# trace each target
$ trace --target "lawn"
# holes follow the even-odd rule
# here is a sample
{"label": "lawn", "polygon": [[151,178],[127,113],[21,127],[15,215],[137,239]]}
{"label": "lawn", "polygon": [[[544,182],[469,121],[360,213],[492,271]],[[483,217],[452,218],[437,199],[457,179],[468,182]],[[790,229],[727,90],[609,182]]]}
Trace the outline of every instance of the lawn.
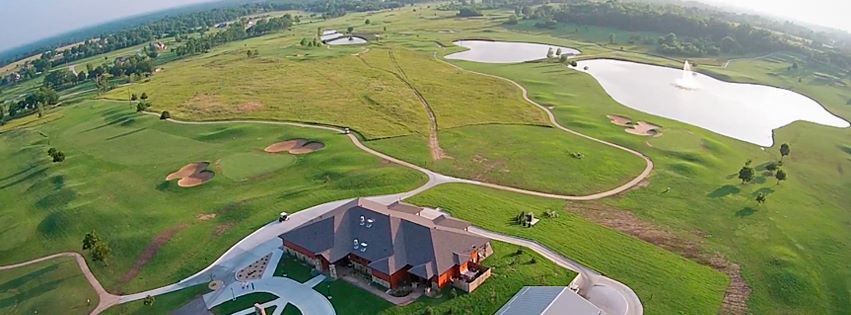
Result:
{"label": "lawn", "polygon": [[[408,199],[408,201],[421,206],[440,207],[458,218],[469,221],[475,225],[489,230],[533,240],[627,285],[637,293],[642,302],[646,314],[676,314],[684,310],[691,314],[717,314],[728,280],[722,273],[645,242],[600,226],[568,212],[561,211],[565,206],[565,202],[461,184],[445,184]],[[542,220],[532,228],[526,228],[515,223],[514,218],[522,211],[533,211]],[[545,218],[543,212],[552,210],[559,212],[560,216],[556,218]]]}
{"label": "lawn", "polygon": [[[383,194],[407,190],[425,182],[418,172],[387,164],[355,148],[347,137],[330,132],[298,127],[250,124],[184,125],[161,121],[149,115],[139,114],[127,103],[103,101],[87,101],[51,112],[40,121],[0,133],[0,186],[0,200],[8,201],[0,212],[0,237],[5,240],[0,247],[0,264],[19,262],[50,253],[79,249],[83,234],[93,230],[113,249],[108,264],[91,263],[93,271],[108,290],[115,293],[131,293],[175,282],[205,267],[236,241],[275,218],[282,209],[291,212],[324,202],[358,196]],[[284,154],[257,162],[249,181],[232,179],[227,175],[231,167],[246,173],[247,165],[232,166],[225,161],[234,155],[256,152],[269,144],[292,138],[304,138],[323,142],[327,146],[322,150],[295,158]],[[195,188],[180,188],[173,182],[164,181],[165,176],[188,163],[207,160],[216,175],[210,182]],[[50,146],[65,152],[67,159],[61,163],[51,163],[46,152]]]}
{"label": "lawn", "polygon": [[244,310],[245,309],[252,308],[256,304],[261,304],[272,301],[278,298],[276,295],[264,292],[256,292],[237,297],[236,300],[231,300],[218,305],[209,310],[216,315],[227,315]]}
{"label": "lawn", "polygon": [[273,276],[286,277],[302,283],[306,282],[315,276],[316,270],[305,265],[293,257],[285,254],[279,261],[274,272]]}
{"label": "lawn", "polygon": [[89,284],[72,257],[61,257],[31,265],[0,272],[0,313],[7,314],[87,314],[94,309],[98,302],[98,296],[94,290]]}
{"label": "lawn", "polygon": [[483,261],[483,264],[492,268],[492,276],[470,295],[456,289],[456,297],[451,293],[452,287],[445,288],[435,297],[422,297],[413,303],[403,307],[395,307],[390,303],[341,280],[323,282],[313,288],[324,295],[331,297],[330,301],[339,315],[396,314],[423,314],[428,307],[436,314],[462,313],[469,314],[493,314],[525,285],[554,285],[565,286],[577,275],[554,264],[535,253],[510,244],[495,242],[491,242],[495,253]]}
{"label": "lawn", "polygon": [[[627,182],[640,173],[644,167],[644,160],[618,149],[584,139],[554,128],[523,125],[479,125],[440,130],[440,145],[451,158],[432,161],[426,146],[426,140],[419,136],[409,136],[370,141],[368,145],[390,155],[448,175],[539,191],[572,195],[583,195],[607,190]],[[578,158],[572,154],[582,154]]]}

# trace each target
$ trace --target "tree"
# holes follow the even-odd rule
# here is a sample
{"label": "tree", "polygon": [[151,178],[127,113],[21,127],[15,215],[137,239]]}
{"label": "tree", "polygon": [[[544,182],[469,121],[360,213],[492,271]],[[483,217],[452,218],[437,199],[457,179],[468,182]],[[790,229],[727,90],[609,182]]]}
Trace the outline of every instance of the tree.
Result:
{"label": "tree", "polygon": [[161,114],[160,119],[163,120],[170,119],[171,117],[169,112],[167,111],[163,111]]}
{"label": "tree", "polygon": [[44,113],[43,104],[42,102],[37,102],[36,105],[38,118],[42,118]]}
{"label": "tree", "polygon": [[505,24],[510,25],[514,25],[518,24],[518,20],[516,15],[511,15],[505,23]]}
{"label": "tree", "polygon": [[366,19],[364,22],[365,25],[369,25],[371,23],[370,20],[371,19]]}
{"label": "tree", "polygon": [[97,242],[91,250],[93,262],[94,261],[106,262],[107,259],[111,252],[111,250],[109,246],[103,242]]}
{"label": "tree", "polygon": [[790,148],[789,144],[785,143],[783,143],[780,147],[779,152],[780,150],[781,157],[781,161],[782,161],[784,157],[789,155],[790,153]]}
{"label": "tree", "polygon": [[780,184],[780,182],[786,180],[787,178],[787,174],[784,170],[780,169],[778,169],[775,174],[775,178],[778,180],[778,184]]}
{"label": "tree", "polygon": [[765,166],[766,170],[772,171],[772,172],[777,170],[779,168],[778,163],[774,162],[770,162]]}
{"label": "tree", "polygon": [[252,57],[253,53],[253,51],[249,50],[245,53],[247,53],[247,57],[250,57],[248,58]]}
{"label": "tree", "polygon": [[143,301],[143,305],[147,306],[151,306],[154,304],[155,300],[155,299],[153,296],[149,295],[145,297]]}
{"label": "tree", "polygon": [[308,42],[306,38],[302,38],[300,42],[300,45],[303,46],[307,46]]}
{"label": "tree", "polygon": [[762,204],[764,204],[766,201],[766,196],[764,193],[760,192],[756,197],[756,199],[757,203]]}
{"label": "tree", "polygon": [[471,17],[482,16],[482,14],[476,10],[472,8],[466,7],[460,9],[458,14],[456,15],[459,17]]}
{"label": "tree", "polygon": [[138,99],[138,98],[137,94],[133,93],[134,94],[131,94],[130,100],[133,101],[139,100]]}
{"label": "tree", "polygon": [[65,160],[65,156],[63,152],[59,151],[57,151],[52,157],[52,161],[55,163],[63,162]]}
{"label": "tree", "polygon": [[141,101],[142,99],[143,101],[148,99],[148,94],[147,96],[146,92],[143,92],[140,97]]}
{"label": "tree", "polygon": [[90,232],[86,234],[85,234],[84,238],[82,242],[82,249],[85,250],[91,249],[99,242],[99,238],[94,230]]}
{"label": "tree", "polygon": [[2,123],[5,117],[5,106],[4,104],[0,104],[0,123]]}
{"label": "tree", "polygon": [[347,34],[352,34],[352,33],[354,29],[354,27],[352,26],[348,26],[347,29]]}
{"label": "tree", "polygon": [[750,182],[753,179],[754,175],[754,169],[747,164],[741,168],[738,174],[738,178],[742,180],[742,184]]}

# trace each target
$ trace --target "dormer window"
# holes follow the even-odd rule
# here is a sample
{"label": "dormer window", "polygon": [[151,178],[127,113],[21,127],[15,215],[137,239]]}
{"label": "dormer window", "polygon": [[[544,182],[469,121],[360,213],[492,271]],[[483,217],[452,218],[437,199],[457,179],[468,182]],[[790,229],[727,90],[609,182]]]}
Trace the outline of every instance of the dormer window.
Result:
{"label": "dormer window", "polygon": [[359,218],[359,225],[363,226],[365,223],[365,218],[362,214]]}
{"label": "dormer window", "polygon": [[367,228],[371,228],[373,226],[374,220],[371,218],[370,218],[366,220],[366,224],[365,227]]}
{"label": "dormer window", "polygon": [[359,243],[358,239],[354,239],[353,242],[353,248],[355,249],[359,249]]}
{"label": "dormer window", "polygon": [[367,249],[368,244],[364,242],[360,243],[360,250],[361,252],[365,252]]}

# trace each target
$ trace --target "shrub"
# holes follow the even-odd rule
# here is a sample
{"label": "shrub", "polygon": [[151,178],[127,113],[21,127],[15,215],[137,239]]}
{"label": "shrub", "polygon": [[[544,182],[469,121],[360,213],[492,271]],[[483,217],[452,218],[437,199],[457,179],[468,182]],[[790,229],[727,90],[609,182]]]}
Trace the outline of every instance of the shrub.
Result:
{"label": "shrub", "polygon": [[171,117],[169,112],[167,111],[163,111],[161,114],[160,119],[163,120],[170,119]]}
{"label": "shrub", "polygon": [[462,17],[471,17],[482,16],[482,14],[476,10],[472,8],[465,7],[460,9],[458,14],[457,15],[457,16]]}

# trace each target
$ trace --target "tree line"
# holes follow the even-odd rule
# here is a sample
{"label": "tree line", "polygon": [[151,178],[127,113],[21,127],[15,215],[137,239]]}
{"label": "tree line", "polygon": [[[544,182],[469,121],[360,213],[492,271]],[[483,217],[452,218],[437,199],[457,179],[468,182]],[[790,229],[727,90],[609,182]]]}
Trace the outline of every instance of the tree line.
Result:
{"label": "tree line", "polygon": [[[752,15],[743,15],[702,7],[634,2],[607,1],[603,2],[578,0],[556,6],[552,5],[533,6],[539,1],[531,0],[521,5],[513,5],[516,14],[525,18],[538,20],[536,26],[544,28],[553,27],[560,23],[609,27],[630,31],[641,31],[665,34],[659,38],[643,38],[637,34],[621,41],[653,45],[663,54],[697,57],[724,54],[760,54],[786,50],[802,54],[812,61],[847,71],[851,69],[851,51],[844,51],[834,45],[824,45],[824,33],[806,32],[790,23],[779,23]],[[616,39],[612,36],[609,42],[614,43]]]}
{"label": "tree line", "polygon": [[286,14],[280,17],[275,17],[266,19],[252,20],[244,19],[225,26],[223,31],[210,34],[202,34],[196,37],[190,37],[182,41],[182,45],[174,49],[175,53],[179,56],[189,55],[208,51],[214,47],[225,43],[263,35],[276,31],[285,30],[289,28],[293,23],[293,18],[290,14]]}

